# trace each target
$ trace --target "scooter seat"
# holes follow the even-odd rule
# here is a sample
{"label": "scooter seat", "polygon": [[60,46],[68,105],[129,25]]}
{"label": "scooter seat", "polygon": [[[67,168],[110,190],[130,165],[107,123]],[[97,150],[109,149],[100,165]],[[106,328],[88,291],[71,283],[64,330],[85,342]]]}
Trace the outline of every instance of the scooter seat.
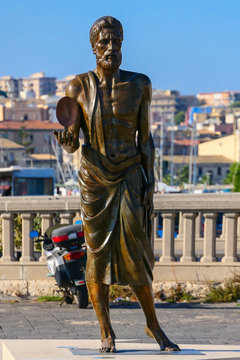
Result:
{"label": "scooter seat", "polygon": [[57,228],[53,230],[52,235],[52,240],[54,244],[60,247],[64,247],[66,248],[70,247],[73,243],[79,243],[82,245],[84,242],[84,235],[83,231],[82,224],[79,224],[75,225],[69,225]]}

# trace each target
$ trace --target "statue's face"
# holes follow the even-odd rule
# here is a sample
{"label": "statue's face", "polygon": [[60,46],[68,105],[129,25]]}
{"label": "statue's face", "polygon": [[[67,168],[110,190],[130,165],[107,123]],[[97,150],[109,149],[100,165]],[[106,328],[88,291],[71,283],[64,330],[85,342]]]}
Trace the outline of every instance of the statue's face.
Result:
{"label": "statue's face", "polygon": [[96,56],[97,64],[102,68],[107,70],[114,69],[119,67],[121,63],[122,57],[121,51],[122,39],[120,34],[117,30],[105,28],[100,31],[97,38],[94,46],[93,51]]}

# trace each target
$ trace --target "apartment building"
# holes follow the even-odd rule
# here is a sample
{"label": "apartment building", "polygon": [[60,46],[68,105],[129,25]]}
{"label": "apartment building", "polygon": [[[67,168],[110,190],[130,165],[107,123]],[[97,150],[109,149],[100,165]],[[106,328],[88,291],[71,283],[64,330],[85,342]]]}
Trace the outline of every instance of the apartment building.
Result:
{"label": "apartment building", "polygon": [[39,99],[42,95],[55,94],[56,88],[56,78],[54,77],[46,77],[44,72],[38,72],[40,73],[35,73],[29,76],[29,77],[18,79],[19,85],[19,96],[25,99],[28,98],[34,98]]}
{"label": "apartment building", "polygon": [[198,99],[193,95],[180,95],[179,91],[171,90],[166,90],[154,89],[152,93],[151,109],[151,113],[152,123],[159,122],[162,118],[165,121],[169,120],[173,114],[175,114],[180,111],[186,111],[188,107],[195,106],[198,104]]}
{"label": "apartment building", "polygon": [[56,82],[56,96],[61,97],[65,96],[65,90],[68,83],[70,81],[76,76],[74,75],[69,75],[67,76],[62,79],[57,79]]}
{"label": "apartment building", "polygon": [[8,139],[2,138],[0,136],[0,167],[7,167],[15,165],[24,166],[26,166],[27,156],[25,148],[21,145]]}
{"label": "apartment building", "polygon": [[152,122],[161,121],[162,118],[168,119],[170,115],[176,112],[176,97],[173,91],[167,90],[154,89],[152,93],[151,110],[152,118]]}
{"label": "apartment building", "polygon": [[202,156],[207,156],[205,155],[214,156],[218,156],[223,155],[230,159],[233,162],[240,161],[240,148],[239,135],[237,131],[236,133],[216,139],[199,144],[198,149],[198,154]]}
{"label": "apartment building", "polygon": [[38,103],[29,103],[25,101],[19,101],[17,102],[9,102],[5,104],[5,106],[0,104],[0,121],[16,121],[37,120],[42,121],[49,120],[49,106],[43,103],[36,104]]}
{"label": "apartment building", "polygon": [[213,92],[201,93],[197,94],[197,97],[200,102],[205,102],[203,103],[207,106],[217,106],[215,107],[224,106],[228,106],[232,104],[236,101],[240,100],[240,91],[224,91],[220,92]]}
{"label": "apartment building", "polygon": [[28,77],[24,78],[19,78],[17,79],[10,76],[4,76],[0,78],[0,90],[6,93],[9,98],[16,98],[20,97],[24,99],[30,98],[34,98],[39,99],[43,95],[55,95],[56,87],[56,77],[46,77],[44,72],[39,72],[33,74]]}
{"label": "apartment building", "polygon": [[[224,155],[198,155],[196,159],[196,176],[198,181],[205,176],[209,176],[212,182],[217,184],[221,184],[226,177],[229,171],[230,167],[232,163],[231,159]],[[174,157],[168,156],[164,156],[163,159],[165,166],[165,171],[170,173],[172,159],[174,164],[174,176],[185,166],[189,167],[190,160],[190,156],[179,156],[175,155]],[[194,161],[194,159],[191,160]]]}
{"label": "apartment building", "polygon": [[7,94],[8,98],[14,98],[18,97],[19,91],[18,84],[18,80],[10,76],[2,76],[4,77],[0,77],[0,90]]}
{"label": "apartment building", "polygon": [[19,143],[24,135],[24,141],[30,141],[32,150],[32,153],[47,154],[51,152],[51,140],[55,139],[53,134],[53,130],[63,130],[63,127],[58,123],[52,123],[48,121],[38,121],[40,120],[32,121],[29,120],[25,121],[4,121],[0,122],[0,137]]}

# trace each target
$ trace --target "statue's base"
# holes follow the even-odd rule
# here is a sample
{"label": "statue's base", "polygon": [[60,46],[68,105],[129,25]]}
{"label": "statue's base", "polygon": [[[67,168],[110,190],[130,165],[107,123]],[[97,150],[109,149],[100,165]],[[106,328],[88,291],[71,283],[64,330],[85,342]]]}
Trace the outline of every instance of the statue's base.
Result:
{"label": "statue's base", "polygon": [[157,344],[153,343],[140,343],[135,340],[118,340],[117,345],[118,353],[100,354],[98,350],[100,344],[100,340],[2,340],[2,355],[0,355],[0,360],[73,360],[81,357],[81,360],[97,359],[136,360],[159,360],[159,355],[161,360],[166,359],[174,360],[175,359],[199,360],[206,359],[240,359],[240,346],[230,345],[180,345],[182,351],[178,352],[161,352]]}

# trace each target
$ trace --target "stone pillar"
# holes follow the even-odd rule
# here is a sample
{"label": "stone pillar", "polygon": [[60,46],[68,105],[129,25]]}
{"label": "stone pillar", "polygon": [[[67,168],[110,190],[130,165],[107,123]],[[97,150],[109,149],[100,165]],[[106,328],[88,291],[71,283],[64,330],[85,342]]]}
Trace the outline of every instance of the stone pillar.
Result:
{"label": "stone pillar", "polygon": [[[53,226],[53,222],[54,214],[50,214],[52,213],[48,214],[41,214],[41,234],[44,235],[45,231],[51,226]],[[39,259],[40,262],[45,263],[46,261],[46,256],[45,256],[43,248],[42,249],[42,254],[40,258]]]}
{"label": "stone pillar", "polygon": [[200,211],[197,216],[195,222],[195,239],[197,240],[201,238],[202,236],[202,212]]}
{"label": "stone pillar", "polygon": [[160,262],[164,262],[175,261],[174,252],[174,235],[175,221],[176,213],[161,213],[161,214],[163,218],[163,229],[162,250],[162,255],[159,260]]}
{"label": "stone pillar", "polygon": [[183,217],[183,213],[181,212],[179,212],[179,228],[178,233],[177,240],[183,240],[183,223],[184,225]]}
{"label": "stone pillar", "polygon": [[225,214],[223,214],[222,221],[222,233],[220,237],[221,240],[225,240],[226,234],[225,235],[226,223],[226,219]]}
{"label": "stone pillar", "polygon": [[60,220],[61,218],[60,222],[61,224],[72,225],[73,221],[74,216],[75,218],[75,213],[61,213],[60,216]]}
{"label": "stone pillar", "polygon": [[217,215],[219,215],[215,212],[211,213],[205,213],[204,216],[205,220],[204,231],[204,254],[202,258],[201,257],[201,262],[212,262],[216,261],[216,223]]}
{"label": "stone pillar", "polygon": [[240,239],[240,215],[237,220],[237,236],[239,242]]}
{"label": "stone pillar", "polygon": [[195,219],[198,213],[194,212],[190,212],[192,213],[183,213],[184,222],[183,231],[183,255],[180,259],[180,262],[191,262],[196,261],[195,254]]}
{"label": "stone pillar", "polygon": [[33,261],[35,260],[34,255],[34,240],[30,238],[29,234],[33,229],[33,221],[36,215],[31,213],[21,214],[22,222],[22,255],[20,259],[20,262],[24,262]]}
{"label": "stone pillar", "polygon": [[14,256],[14,220],[15,214],[9,213],[5,213],[1,215],[2,221],[2,241],[3,249],[2,256],[0,260],[2,263],[12,261],[16,261],[16,259]]}
{"label": "stone pillar", "polygon": [[236,262],[238,261],[237,254],[237,219],[239,215],[238,213],[225,213],[225,219],[226,217],[225,224],[225,255],[222,259],[222,262]]}
{"label": "stone pillar", "polygon": [[154,212],[154,217],[153,226],[153,230],[154,238],[157,237],[157,238],[159,237],[158,233],[158,229],[159,219],[160,213],[158,212]]}
{"label": "stone pillar", "polygon": [[155,239],[158,235],[158,213],[156,212],[153,213],[152,222],[152,233],[151,246],[153,253],[154,251],[154,243]]}

